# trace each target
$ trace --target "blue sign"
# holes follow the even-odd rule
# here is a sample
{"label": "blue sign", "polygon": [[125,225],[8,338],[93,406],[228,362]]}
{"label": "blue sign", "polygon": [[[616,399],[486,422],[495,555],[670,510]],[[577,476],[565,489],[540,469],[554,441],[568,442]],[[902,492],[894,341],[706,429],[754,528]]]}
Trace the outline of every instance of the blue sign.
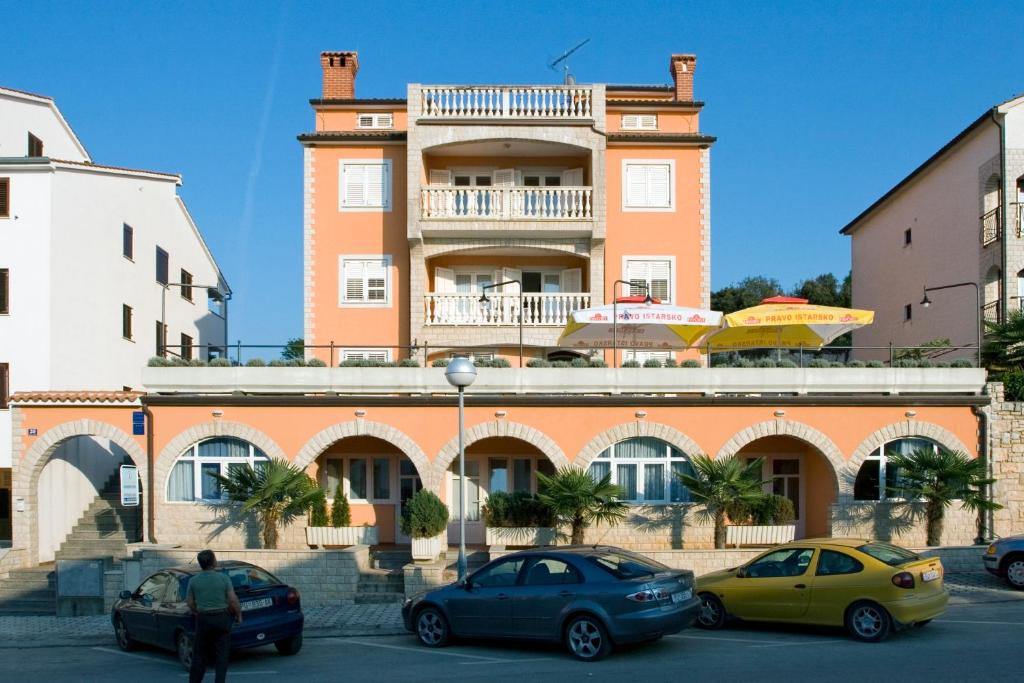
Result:
{"label": "blue sign", "polygon": [[132,431],[133,435],[145,435],[145,413],[142,411],[133,411],[132,416]]}

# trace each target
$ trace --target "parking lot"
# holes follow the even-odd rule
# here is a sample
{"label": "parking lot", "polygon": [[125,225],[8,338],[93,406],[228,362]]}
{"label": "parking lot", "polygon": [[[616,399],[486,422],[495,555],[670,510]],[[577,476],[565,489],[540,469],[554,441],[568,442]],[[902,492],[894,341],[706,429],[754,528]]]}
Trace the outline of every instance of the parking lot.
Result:
{"label": "parking lot", "polygon": [[[283,658],[270,648],[235,653],[230,676],[255,681],[284,678],[311,681],[364,680],[435,680],[454,677],[467,681],[506,680],[528,677],[532,682],[582,676],[592,680],[627,680],[639,676],[651,681],[696,677],[703,680],[731,680],[786,681],[825,676],[834,681],[857,681],[886,679],[944,681],[962,680],[982,674],[989,680],[1016,680],[1020,678],[1019,656],[1015,655],[1024,629],[1024,600],[953,605],[945,615],[925,628],[901,632],[882,644],[871,645],[849,641],[841,630],[755,625],[734,626],[719,632],[690,630],[649,645],[620,649],[603,662],[588,664],[573,660],[557,646],[519,644],[461,643],[439,650],[424,649],[411,636],[339,637],[309,638],[297,657]],[[108,645],[40,648],[26,651],[31,656],[19,657],[14,650],[6,651],[5,680],[88,681],[145,680],[149,683],[185,680],[185,674],[171,654],[154,651],[120,652],[112,642]]]}

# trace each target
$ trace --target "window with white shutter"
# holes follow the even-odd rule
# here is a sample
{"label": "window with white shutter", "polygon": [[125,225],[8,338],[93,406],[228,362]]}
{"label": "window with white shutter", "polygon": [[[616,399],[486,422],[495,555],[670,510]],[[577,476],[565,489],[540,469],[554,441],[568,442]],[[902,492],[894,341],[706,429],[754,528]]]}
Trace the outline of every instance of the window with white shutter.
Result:
{"label": "window with white shutter", "polygon": [[389,271],[391,263],[391,256],[376,257],[340,257],[340,270],[339,305],[368,306],[390,306],[390,282]]}
{"label": "window with white shutter", "polygon": [[393,113],[382,113],[372,114],[369,113],[365,114],[361,114],[357,116],[357,128],[382,129],[389,129],[393,127]]}
{"label": "window with white shutter", "polygon": [[653,114],[623,114],[621,120],[621,128],[624,130],[657,130],[657,115]]}
{"label": "window with white shutter", "polygon": [[391,211],[391,160],[345,160],[340,162],[339,173],[340,184],[339,191],[339,209],[345,211]]}
{"label": "window with white shutter", "polygon": [[391,362],[391,349],[341,349],[341,361],[362,360],[380,362]]}
{"label": "window with white shutter", "polygon": [[674,283],[673,272],[674,260],[670,257],[632,257],[626,256],[624,260],[623,270],[625,274],[625,279],[632,283],[630,290],[630,296],[642,296],[649,292],[652,297],[664,303],[671,303],[673,298]]}
{"label": "window with white shutter", "polygon": [[674,211],[675,192],[674,187],[674,160],[623,160],[623,211]]}

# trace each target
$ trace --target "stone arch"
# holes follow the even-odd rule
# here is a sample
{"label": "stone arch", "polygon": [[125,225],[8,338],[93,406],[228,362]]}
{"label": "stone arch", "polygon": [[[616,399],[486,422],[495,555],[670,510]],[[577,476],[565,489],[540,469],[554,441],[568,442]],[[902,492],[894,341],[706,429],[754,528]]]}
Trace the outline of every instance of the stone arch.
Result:
{"label": "stone arch", "polygon": [[389,443],[397,448],[412,461],[416,468],[424,487],[432,490],[437,487],[433,469],[423,449],[406,434],[394,427],[382,423],[359,419],[336,424],[322,430],[306,442],[295,457],[294,464],[306,468],[329,447],[336,442],[349,437],[360,436],[373,437]]}
{"label": "stone arch", "polygon": [[596,457],[611,445],[633,437],[650,437],[659,439],[672,445],[687,455],[694,455],[704,453],[703,449],[689,436],[669,425],[641,420],[625,423],[610,428],[592,438],[578,453],[572,464],[586,470]]}
{"label": "stone arch", "polygon": [[[38,482],[43,469],[59,446],[73,437],[98,437],[108,439],[126,452],[138,469],[140,479],[143,483],[143,497],[153,495],[152,491],[147,490],[148,478],[148,463],[146,452],[134,439],[122,430],[106,422],[88,419],[81,419],[60,424],[48,430],[38,437],[20,460],[15,456],[16,475],[13,484],[13,494],[25,500],[25,511],[15,513],[12,531],[12,546],[28,548],[28,564],[35,565],[39,562]],[[142,529],[144,538],[148,536],[148,515],[142,512]]]}
{"label": "stone arch", "polygon": [[[566,467],[569,462],[563,451],[554,440],[542,432],[525,424],[496,419],[480,423],[466,430],[464,445],[467,448],[474,443],[487,438],[502,437],[514,438],[531,444],[547,457],[557,468]],[[434,463],[435,474],[439,486],[447,469],[458,455],[458,436],[456,435],[442,447]]]}
{"label": "stone arch", "polygon": [[187,449],[196,443],[205,439],[216,437],[232,437],[247,441],[263,451],[270,458],[287,459],[285,453],[273,439],[263,432],[247,424],[231,421],[215,420],[193,426],[173,438],[162,450],[156,461],[154,469],[154,486],[160,493],[159,502],[166,503],[166,480],[171,468],[179,456]]}
{"label": "stone arch", "polygon": [[820,431],[806,424],[785,419],[777,419],[762,422],[748,427],[737,433],[726,442],[714,457],[718,458],[732,456],[739,452],[743,447],[762,438],[770,436],[788,436],[812,445],[825,457],[832,469],[838,497],[852,496],[852,483],[848,477],[843,476],[846,471],[846,461],[841,451],[831,439]]}
{"label": "stone arch", "polygon": [[847,464],[849,475],[855,479],[858,472],[866,457],[885,443],[899,438],[925,438],[935,442],[948,449],[967,453],[971,452],[957,436],[942,426],[932,423],[908,419],[890,424],[877,430],[863,440],[853,452]]}
{"label": "stone arch", "polygon": [[550,146],[552,152],[567,151],[592,153],[596,135],[588,129],[561,131],[556,136],[548,129],[541,127],[517,127],[513,130],[497,131],[493,128],[488,132],[470,127],[453,127],[444,129],[440,137],[433,136],[438,142],[432,141],[422,148],[422,152],[428,154],[463,143],[504,142],[514,143],[518,142],[545,143]]}
{"label": "stone arch", "polygon": [[587,241],[575,240],[541,240],[526,238],[487,238],[489,239],[457,240],[434,240],[423,246],[424,257],[428,259],[455,252],[472,252],[478,250],[500,248],[532,249],[556,253],[561,253],[589,259],[591,255],[591,250]]}

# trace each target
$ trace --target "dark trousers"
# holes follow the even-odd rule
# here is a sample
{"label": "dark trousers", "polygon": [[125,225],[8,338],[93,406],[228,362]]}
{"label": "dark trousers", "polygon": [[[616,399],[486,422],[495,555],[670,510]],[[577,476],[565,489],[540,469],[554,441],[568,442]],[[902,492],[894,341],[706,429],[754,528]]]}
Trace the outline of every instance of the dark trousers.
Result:
{"label": "dark trousers", "polygon": [[189,678],[190,683],[202,683],[208,664],[214,664],[216,672],[215,683],[225,683],[230,653],[230,637],[233,620],[228,611],[212,613],[201,613],[196,616],[196,625]]}

